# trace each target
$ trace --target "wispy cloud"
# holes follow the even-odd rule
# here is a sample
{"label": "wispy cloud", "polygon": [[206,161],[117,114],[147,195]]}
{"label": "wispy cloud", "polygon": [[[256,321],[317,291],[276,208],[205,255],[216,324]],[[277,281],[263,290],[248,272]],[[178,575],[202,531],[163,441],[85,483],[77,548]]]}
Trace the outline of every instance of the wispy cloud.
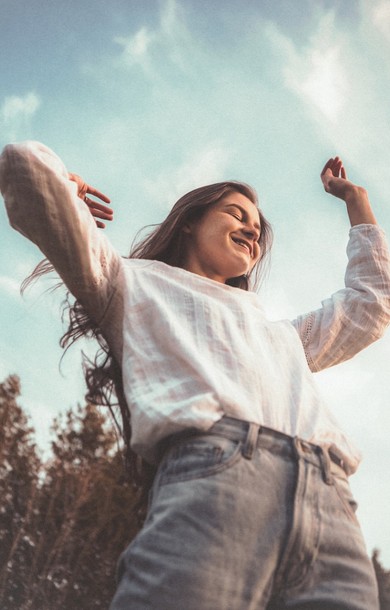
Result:
{"label": "wispy cloud", "polygon": [[20,298],[20,282],[8,276],[0,276],[0,291],[8,295],[8,296]]}
{"label": "wispy cloud", "polygon": [[149,55],[149,50],[155,39],[155,35],[146,27],[142,27],[136,34],[129,37],[115,37],[113,41],[122,47],[122,52],[121,59],[125,65],[132,66],[137,64],[141,65],[144,69],[148,69],[149,60],[148,53]]}
{"label": "wispy cloud", "polygon": [[41,100],[35,92],[29,92],[23,96],[12,95],[5,98],[0,108],[0,124],[8,139],[17,139],[20,130],[24,130],[41,105]]}
{"label": "wispy cloud", "polygon": [[380,2],[372,7],[372,18],[374,26],[390,41],[390,0],[381,0]]}
{"label": "wispy cloud", "polygon": [[282,56],[284,66],[282,70],[286,86],[300,96],[302,100],[317,110],[330,121],[334,122],[345,105],[348,86],[348,78],[342,62],[342,46],[334,26],[334,14],[330,12],[322,16],[319,22],[317,31],[313,35],[306,46],[300,49],[286,36],[281,33],[274,24],[269,25],[267,29],[268,38]]}
{"label": "wispy cloud", "polygon": [[155,200],[162,202],[163,205],[169,208],[175,200],[186,192],[201,185],[216,182],[223,179],[230,156],[225,146],[220,143],[213,143],[208,146],[196,152],[181,165],[170,172],[165,171],[161,174],[151,181],[146,181],[144,185],[146,192]]}
{"label": "wispy cloud", "polygon": [[297,82],[295,84],[304,97],[305,96],[331,121],[335,120],[344,104],[344,91],[346,84],[346,79],[340,66],[340,53],[337,47],[332,47],[324,53],[320,50],[313,50],[309,62],[309,68],[305,78],[299,86]]}
{"label": "wispy cloud", "polygon": [[277,59],[276,68],[283,76],[285,88],[294,93],[301,100],[307,117],[317,125],[324,140],[330,142],[334,150],[357,168],[365,185],[380,187],[380,195],[387,201],[390,195],[388,183],[388,161],[385,152],[390,148],[390,133],[388,127],[388,109],[387,98],[389,66],[383,46],[383,36],[389,34],[390,41],[390,1],[369,2],[362,0],[360,22],[354,30],[343,31],[333,11],[325,13],[317,19],[316,25],[307,41],[299,44],[282,32],[275,23],[268,24],[266,34]]}
{"label": "wispy cloud", "polygon": [[185,69],[183,52],[190,40],[182,9],[177,0],[166,0],[161,6],[158,26],[154,28],[144,25],[135,33],[131,34],[127,37],[115,37],[113,41],[123,48],[117,65],[128,67],[140,66],[147,75],[155,76],[159,73],[154,69],[161,61],[162,56],[169,62],[170,66],[174,65],[182,70]]}
{"label": "wispy cloud", "polygon": [[3,122],[7,125],[13,121],[21,118],[26,119],[32,116],[36,112],[40,105],[40,100],[36,94],[31,92],[22,97],[18,96],[12,96],[6,97],[1,108],[1,114]]}

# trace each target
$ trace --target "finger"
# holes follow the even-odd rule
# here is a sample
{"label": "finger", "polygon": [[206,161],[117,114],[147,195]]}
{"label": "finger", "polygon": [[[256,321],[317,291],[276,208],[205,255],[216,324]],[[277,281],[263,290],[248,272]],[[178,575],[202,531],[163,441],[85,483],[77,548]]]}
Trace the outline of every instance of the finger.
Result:
{"label": "finger", "polygon": [[106,212],[106,210],[98,209],[94,206],[94,202],[89,202],[91,203],[87,204],[90,212],[93,216],[97,218],[101,218],[109,221],[113,220],[113,214],[112,210],[108,209]]}
{"label": "finger", "polygon": [[87,192],[88,187],[87,183],[83,181],[83,179],[79,176],[75,174],[69,174],[70,180],[74,181],[77,185],[77,194],[82,200]]}
{"label": "finger", "polygon": [[343,179],[347,179],[347,176],[346,171],[343,165],[341,168],[341,176]]}
{"label": "finger", "polygon": [[321,176],[323,176],[326,172],[326,171],[332,167],[334,160],[333,158],[330,158],[326,163],[323,168],[321,172]]}
{"label": "finger", "polygon": [[90,211],[92,215],[96,218],[104,219],[105,220],[111,221],[113,220],[113,216],[112,214],[108,214],[104,212],[97,210],[93,209],[95,208],[90,208]]}
{"label": "finger", "polygon": [[92,187],[89,185],[87,185],[87,188],[86,193],[90,194],[98,198],[107,203],[110,203],[110,198],[105,195],[93,187]]}
{"label": "finger", "polygon": [[90,199],[89,197],[84,197],[84,201],[88,207],[104,212],[109,215],[113,215],[113,209],[105,205]]}
{"label": "finger", "polygon": [[342,159],[341,161],[340,157],[336,156],[337,157],[331,158],[329,159],[325,165],[321,173],[322,177],[328,169],[330,169],[332,173],[333,176],[338,177],[340,176],[341,169],[343,166]]}
{"label": "finger", "polygon": [[334,168],[334,174],[337,178],[338,177],[341,175],[341,171],[343,166],[342,160],[341,159],[337,157],[336,160]]}
{"label": "finger", "polygon": [[339,157],[334,157],[336,158],[331,159],[329,163],[329,170],[330,168],[332,174],[334,177],[338,177],[340,172],[341,164]]}
{"label": "finger", "polygon": [[104,229],[106,225],[103,223],[99,221],[96,221],[96,224],[98,228]]}

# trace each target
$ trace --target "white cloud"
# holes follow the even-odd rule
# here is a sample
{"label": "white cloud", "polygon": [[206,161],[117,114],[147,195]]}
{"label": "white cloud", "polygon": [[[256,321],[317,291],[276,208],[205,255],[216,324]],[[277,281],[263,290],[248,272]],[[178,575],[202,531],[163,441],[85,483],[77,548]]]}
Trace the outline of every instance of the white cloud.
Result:
{"label": "white cloud", "polygon": [[114,41],[123,47],[122,60],[126,65],[131,66],[135,64],[139,64],[145,67],[148,60],[147,55],[155,37],[146,27],[142,27],[135,35],[128,38],[120,37],[116,37]]}
{"label": "white cloud", "polygon": [[5,292],[8,296],[20,298],[20,282],[11,277],[5,276],[0,276],[0,291]]}
{"label": "white cloud", "polygon": [[209,184],[220,181],[224,178],[226,168],[230,155],[226,148],[221,143],[212,143],[206,147],[194,153],[191,158],[187,160],[180,166],[169,172],[165,172],[151,181],[145,181],[144,186],[146,191],[151,197],[157,201],[161,201],[164,205],[170,208],[175,200],[187,192],[202,185]]}
{"label": "white cloud", "polygon": [[26,133],[28,129],[31,118],[35,115],[41,104],[40,98],[34,92],[30,92],[23,96],[18,96],[14,95],[6,97],[0,107],[0,126],[4,140],[16,140],[22,137],[26,140]]}
{"label": "white cloud", "polygon": [[308,73],[298,89],[331,121],[336,120],[337,117],[344,104],[344,98],[343,91],[346,79],[340,66],[340,53],[337,47],[331,47],[328,51],[324,52],[313,49],[310,56]]}
{"label": "white cloud", "polygon": [[168,36],[171,37],[177,33],[178,29],[183,25],[181,16],[179,15],[180,7],[176,1],[177,0],[166,0],[165,4],[163,5],[161,13],[160,22],[161,31]]}
{"label": "white cloud", "polygon": [[17,95],[6,97],[1,107],[0,114],[3,123],[6,127],[16,121],[28,119],[34,115],[40,106],[41,102],[38,96],[33,92],[29,92],[24,97],[16,96]]}
{"label": "white cloud", "polygon": [[345,105],[348,80],[342,61],[342,46],[334,27],[334,13],[327,13],[320,19],[317,30],[310,40],[308,45],[301,50],[287,37],[282,34],[274,25],[268,25],[267,34],[272,44],[282,55],[284,65],[283,72],[286,86],[300,96],[304,101],[317,110],[330,121],[334,122]]}
{"label": "white cloud", "polygon": [[374,26],[387,38],[390,40],[390,0],[381,0],[377,5],[373,7],[372,14],[372,18]]}
{"label": "white cloud", "polygon": [[143,25],[136,33],[126,37],[115,37],[114,42],[122,46],[123,50],[118,64],[130,67],[137,65],[141,66],[145,73],[149,76],[158,77],[158,69],[153,70],[153,66],[161,65],[161,60],[163,56],[168,63],[184,70],[183,50],[187,49],[191,41],[180,6],[176,0],[166,0],[161,7],[159,23],[155,30]]}
{"label": "white cloud", "polygon": [[[362,184],[368,188],[372,196],[388,201],[390,196],[388,177],[390,134],[388,127],[388,104],[390,64],[383,42],[383,33],[389,31],[390,17],[389,1],[371,4],[366,0],[362,0],[362,8],[359,22],[354,29],[342,29],[333,12],[325,14],[316,20],[315,30],[305,44],[294,43],[293,39],[283,34],[275,24],[268,24],[265,31],[276,58],[276,68],[283,77],[285,87],[297,95],[303,104],[303,110],[320,131],[323,141],[331,144],[334,153],[343,157],[349,169],[353,165]],[[379,219],[382,223],[387,220],[384,215]],[[381,33],[377,32],[380,23]]]}

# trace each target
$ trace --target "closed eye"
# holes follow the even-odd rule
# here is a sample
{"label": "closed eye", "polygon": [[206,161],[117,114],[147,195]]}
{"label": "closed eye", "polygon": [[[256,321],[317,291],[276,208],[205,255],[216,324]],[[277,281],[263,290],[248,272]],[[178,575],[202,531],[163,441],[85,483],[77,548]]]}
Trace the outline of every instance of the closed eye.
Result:
{"label": "closed eye", "polygon": [[[226,212],[228,213],[242,223],[249,223],[247,212],[241,208],[242,207],[234,203],[228,203],[226,207]],[[254,222],[253,228],[255,229],[255,233],[252,231],[251,229],[252,237],[256,233],[258,236],[257,243],[260,243],[261,234],[261,230],[259,222]]]}
{"label": "closed eye", "polygon": [[237,214],[230,212],[231,216],[232,216],[241,222],[243,222],[243,218],[241,217]]}

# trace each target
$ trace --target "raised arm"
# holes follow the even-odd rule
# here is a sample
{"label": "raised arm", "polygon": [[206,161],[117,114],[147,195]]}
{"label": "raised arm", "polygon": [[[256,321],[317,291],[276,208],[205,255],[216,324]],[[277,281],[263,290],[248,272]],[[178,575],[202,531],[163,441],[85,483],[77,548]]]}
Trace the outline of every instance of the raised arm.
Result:
{"label": "raised arm", "polygon": [[326,163],[321,173],[321,177],[325,190],[332,195],[345,201],[351,225],[350,236],[347,249],[348,263],[345,275],[345,288],[337,292],[322,302],[321,308],[299,317],[293,322],[301,338],[309,366],[315,372],[347,360],[382,336],[390,321],[390,256],[384,233],[377,224],[365,189],[355,185],[347,179],[346,172],[341,160],[336,157]]}
{"label": "raised arm", "polygon": [[[54,266],[68,288],[83,304],[93,319],[98,322],[104,313],[112,290],[113,280],[118,272],[120,257],[97,227],[93,217],[102,214],[104,219],[108,219],[107,206],[96,202],[90,207],[78,196],[79,190],[77,181],[71,180],[63,163],[55,153],[42,144],[34,141],[6,146],[0,158],[0,187],[5,201],[10,222],[13,227],[37,245]],[[87,192],[99,196],[103,194],[96,191],[92,193],[87,185]],[[108,202],[108,198],[103,196],[103,201]]]}

